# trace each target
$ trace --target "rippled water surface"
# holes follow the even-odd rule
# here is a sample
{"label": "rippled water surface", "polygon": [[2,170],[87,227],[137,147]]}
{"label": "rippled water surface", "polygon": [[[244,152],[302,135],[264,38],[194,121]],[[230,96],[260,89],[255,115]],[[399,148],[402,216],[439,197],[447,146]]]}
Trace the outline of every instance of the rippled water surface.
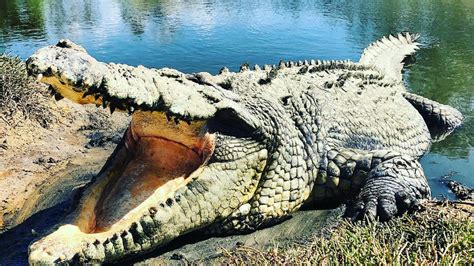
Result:
{"label": "rippled water surface", "polygon": [[281,59],[289,60],[310,59],[349,59],[357,61],[364,47],[384,35],[401,31],[420,32],[423,47],[416,56],[416,62],[406,72],[405,79],[410,90],[431,99],[454,106],[466,116],[465,126],[442,142],[434,144],[430,153],[421,159],[435,196],[451,196],[439,183],[440,176],[452,173],[453,178],[474,187],[474,78],[474,0],[406,0],[366,1],[362,0],[342,1],[321,0],[313,1],[214,1],[78,0],[0,0],[0,51],[26,58],[40,47],[57,42],[60,38],[69,38],[87,48],[92,55],[101,61],[158,67],[168,66],[187,72],[208,71],[215,74],[223,65],[237,71],[239,64],[247,62],[251,64],[275,64]]}

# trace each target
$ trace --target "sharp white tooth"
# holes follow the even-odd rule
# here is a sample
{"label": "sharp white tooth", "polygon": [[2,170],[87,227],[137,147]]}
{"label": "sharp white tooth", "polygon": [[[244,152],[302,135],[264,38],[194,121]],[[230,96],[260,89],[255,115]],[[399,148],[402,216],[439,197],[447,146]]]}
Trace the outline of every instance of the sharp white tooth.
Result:
{"label": "sharp white tooth", "polygon": [[41,79],[43,78],[43,75],[42,74],[38,74],[36,78],[36,79],[38,82],[42,80]]}

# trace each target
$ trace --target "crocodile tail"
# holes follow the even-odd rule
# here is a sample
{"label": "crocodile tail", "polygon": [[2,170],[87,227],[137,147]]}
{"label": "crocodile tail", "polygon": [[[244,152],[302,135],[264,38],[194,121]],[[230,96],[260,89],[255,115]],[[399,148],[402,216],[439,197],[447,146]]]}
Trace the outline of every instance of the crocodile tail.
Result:
{"label": "crocodile tail", "polygon": [[400,33],[396,36],[390,35],[369,45],[364,51],[359,62],[360,64],[371,65],[382,71],[387,76],[397,81],[402,81],[402,76],[401,72],[403,67],[403,60],[409,55],[413,54],[419,47],[419,43],[416,42],[419,37],[418,34],[405,33],[405,34]]}

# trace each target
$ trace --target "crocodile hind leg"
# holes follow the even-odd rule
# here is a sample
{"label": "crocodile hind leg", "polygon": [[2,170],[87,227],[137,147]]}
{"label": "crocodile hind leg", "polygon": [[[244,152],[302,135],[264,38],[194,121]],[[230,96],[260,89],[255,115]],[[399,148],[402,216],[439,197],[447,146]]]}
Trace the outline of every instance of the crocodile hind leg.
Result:
{"label": "crocodile hind leg", "polygon": [[412,93],[405,93],[404,95],[405,99],[413,105],[422,116],[429,128],[431,134],[434,141],[438,141],[442,140],[452,132],[453,130],[461,125],[463,121],[463,117],[461,113],[453,107],[439,103],[437,102]]}
{"label": "crocodile hind leg", "polygon": [[366,216],[377,217],[381,220],[387,220],[408,210],[414,206],[421,200],[430,197],[430,189],[420,164],[414,158],[391,151],[384,150],[372,151],[367,151],[352,149],[346,149],[341,151],[333,150],[329,151],[320,169],[311,200],[316,205],[322,202],[328,202],[335,198],[345,198],[348,202],[345,215],[353,219],[360,219]]}

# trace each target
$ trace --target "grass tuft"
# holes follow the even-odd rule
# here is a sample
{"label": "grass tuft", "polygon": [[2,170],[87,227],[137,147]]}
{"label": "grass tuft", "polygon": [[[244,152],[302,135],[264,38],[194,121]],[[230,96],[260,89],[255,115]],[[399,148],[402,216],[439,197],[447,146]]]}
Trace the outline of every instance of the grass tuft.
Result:
{"label": "grass tuft", "polygon": [[23,121],[27,120],[31,120],[39,122],[41,126],[46,128],[51,121],[51,114],[46,104],[46,100],[47,90],[31,78],[27,77],[26,65],[21,59],[7,55],[2,54],[0,57],[0,119],[8,125],[14,127]]}
{"label": "grass tuft", "polygon": [[435,263],[446,264],[474,264],[474,230],[473,203],[459,203],[469,205],[470,209],[464,210],[455,203],[439,203],[434,203],[423,211],[412,214],[408,214],[385,223],[369,221],[354,223],[344,220],[334,229],[329,232],[326,237],[317,236],[303,244],[294,243],[284,247],[272,246],[262,249],[247,247],[239,247],[233,250],[224,251],[224,263],[260,265],[281,264],[390,264],[402,265],[409,264],[431,264]]}

